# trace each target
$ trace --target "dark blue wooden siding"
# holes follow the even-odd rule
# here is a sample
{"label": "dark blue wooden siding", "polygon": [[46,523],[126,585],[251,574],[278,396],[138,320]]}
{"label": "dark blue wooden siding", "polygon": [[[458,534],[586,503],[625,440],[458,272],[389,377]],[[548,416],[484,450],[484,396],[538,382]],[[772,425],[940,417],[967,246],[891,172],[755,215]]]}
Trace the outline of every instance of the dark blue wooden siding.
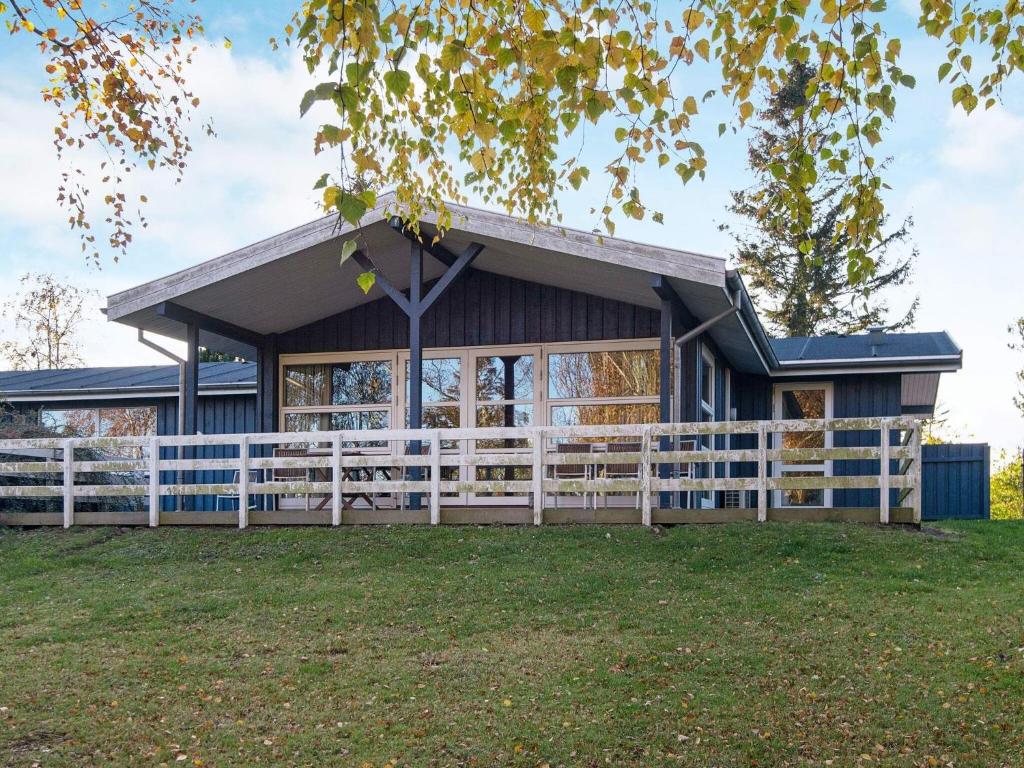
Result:
{"label": "dark blue wooden siding", "polygon": [[922,446],[923,471],[922,484],[922,520],[959,519],[988,519],[990,515],[990,450],[988,444],[944,444]]}
{"label": "dark blue wooden siding", "polygon": [[[199,433],[207,434],[234,434],[257,431],[256,395],[226,395],[199,397],[197,421]],[[161,434],[177,434],[177,401],[172,398],[161,402],[160,408],[165,414],[162,426],[158,415],[158,428]],[[237,446],[209,446],[196,449],[195,458],[238,458]],[[200,483],[230,483],[233,479],[233,471],[204,471],[196,473],[191,482]],[[201,511],[210,511],[216,508],[216,497],[212,495],[194,496],[194,501],[186,497],[186,508]],[[174,499],[166,496],[162,501],[162,509],[169,511],[174,509]],[[175,483],[174,473],[164,472],[161,478],[162,483]],[[163,449],[163,458],[174,458],[174,449]]]}
{"label": "dark blue wooden siding", "polygon": [[[484,272],[472,270],[449,287],[423,318],[423,346],[429,348],[657,337],[659,333],[660,311],[570,290],[553,287]],[[391,299],[383,298],[279,335],[278,352],[283,354],[408,348],[408,319]]]}
{"label": "dark blue wooden siding", "polygon": [[[866,374],[837,377],[833,380],[833,416],[839,418],[898,416],[901,412],[901,374]],[[880,506],[879,491],[871,489],[833,490],[833,507],[876,507]],[[837,447],[871,447],[880,445],[880,434],[876,431],[848,431],[834,433],[833,444]],[[833,465],[833,475],[839,476],[878,474],[880,470],[879,461],[836,461]],[[890,502],[895,503],[896,496],[893,491]],[[895,472],[895,462],[890,469]]]}
{"label": "dark blue wooden siding", "polygon": [[[833,383],[833,417],[895,416],[901,413],[901,379],[899,374],[840,375],[831,379],[817,379]],[[772,394],[774,381],[765,377],[734,372],[732,378],[732,400],[737,420],[757,420],[773,418]],[[879,506],[879,494],[877,490],[864,489],[850,490],[835,489],[833,493],[833,506]],[[834,433],[834,446],[839,447],[863,447],[880,445],[880,437],[877,432],[851,432]],[[879,473],[878,461],[836,461],[833,466],[833,475],[840,476]],[[756,463],[734,464],[734,475],[741,477],[756,477]],[[756,435],[740,435],[733,438],[732,445],[737,448],[756,448]],[[793,377],[778,382],[787,382],[807,380]],[[750,494],[750,503],[756,503],[756,494]],[[895,503],[895,491],[891,499]]]}

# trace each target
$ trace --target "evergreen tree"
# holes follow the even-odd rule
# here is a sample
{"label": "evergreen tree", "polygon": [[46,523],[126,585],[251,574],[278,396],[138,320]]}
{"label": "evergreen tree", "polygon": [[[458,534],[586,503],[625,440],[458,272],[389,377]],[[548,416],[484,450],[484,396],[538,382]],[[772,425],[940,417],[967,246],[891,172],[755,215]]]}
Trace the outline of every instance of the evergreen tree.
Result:
{"label": "evergreen tree", "polygon": [[[907,241],[912,221],[908,217],[899,228],[884,235],[870,253],[876,267],[856,285],[856,266],[846,257],[851,238],[845,233],[836,238],[837,225],[842,221],[843,176],[837,172],[809,173],[805,191],[811,200],[810,224],[804,233],[795,233],[789,222],[764,214],[775,207],[771,203],[787,192],[794,182],[785,173],[784,158],[794,151],[828,152],[824,138],[830,132],[826,112],[816,121],[809,116],[807,90],[817,71],[812,64],[798,63],[791,67],[787,81],[768,101],[768,107],[760,113],[749,144],[748,161],[756,180],[751,188],[734,192],[730,210],[745,222],[743,229],[725,226],[734,236],[737,259],[760,311],[772,333],[787,336],[854,333],[879,324],[898,329],[911,325],[917,305],[916,298],[901,318],[891,322],[888,303],[880,294],[885,290],[908,282],[917,250],[892,264],[886,255],[890,248]],[[813,247],[805,254],[800,242],[813,241]]]}

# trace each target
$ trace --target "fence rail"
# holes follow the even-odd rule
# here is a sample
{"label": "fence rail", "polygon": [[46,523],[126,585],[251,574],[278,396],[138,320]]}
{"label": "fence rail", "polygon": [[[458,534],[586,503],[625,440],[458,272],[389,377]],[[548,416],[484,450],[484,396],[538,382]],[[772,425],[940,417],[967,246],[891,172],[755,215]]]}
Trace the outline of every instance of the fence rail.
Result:
{"label": "fence rail", "polygon": [[[442,507],[507,504],[533,510],[529,522],[543,524],[552,502],[587,507],[588,499],[632,503],[642,524],[651,525],[654,509],[727,507],[729,499],[747,497],[749,504],[731,504],[755,512],[757,521],[767,521],[769,508],[800,508],[784,502],[789,492],[851,493],[877,490],[877,521],[888,524],[895,508],[908,513],[900,521],[920,522],[921,447],[918,421],[908,417],[815,420],[745,421],[662,424],[380,430],[147,437],[49,438],[0,441],[0,522],[52,519],[41,512],[13,514],[3,508],[5,500],[44,502],[61,498],[61,525],[76,524],[76,506],[86,500],[134,497],[144,502],[148,525],[155,526],[175,520],[163,501],[211,496],[238,501],[237,525],[247,527],[251,512],[267,522],[287,522],[287,503],[313,500],[335,526],[347,521],[346,514],[387,500],[396,510],[419,509],[426,499],[427,523],[440,524]],[[388,510],[381,508],[380,522],[388,519]],[[813,494],[803,499],[822,500],[824,495]]]}

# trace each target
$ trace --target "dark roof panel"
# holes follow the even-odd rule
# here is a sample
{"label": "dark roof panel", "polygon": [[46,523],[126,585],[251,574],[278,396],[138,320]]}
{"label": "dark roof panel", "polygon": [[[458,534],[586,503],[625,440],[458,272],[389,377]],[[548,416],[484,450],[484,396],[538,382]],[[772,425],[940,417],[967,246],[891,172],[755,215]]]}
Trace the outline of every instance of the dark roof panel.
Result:
{"label": "dark roof panel", "polygon": [[[141,389],[178,389],[178,365],[160,366],[101,367],[64,370],[16,371],[0,372],[0,393],[9,394],[102,390]],[[199,364],[199,387],[238,386],[255,386],[256,370],[254,362],[212,362]]]}
{"label": "dark roof panel", "polygon": [[953,357],[961,355],[961,351],[946,332],[931,332],[927,333],[868,333],[844,336],[840,335],[813,337],[797,337],[770,339],[771,347],[782,364],[804,361],[869,361],[873,359]]}

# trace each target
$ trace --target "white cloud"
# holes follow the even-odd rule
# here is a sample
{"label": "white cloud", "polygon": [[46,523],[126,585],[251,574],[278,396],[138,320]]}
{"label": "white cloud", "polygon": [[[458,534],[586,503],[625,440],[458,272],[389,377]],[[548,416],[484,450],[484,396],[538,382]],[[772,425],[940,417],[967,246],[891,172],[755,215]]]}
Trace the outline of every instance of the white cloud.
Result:
{"label": "white cloud", "polygon": [[946,142],[940,153],[940,158],[946,166],[966,174],[1011,174],[1019,170],[1018,158],[1021,145],[1024,140],[1024,117],[1012,114],[999,104],[988,110],[979,110],[967,116],[959,109],[953,112],[946,122],[948,133]]}
{"label": "white cloud", "polygon": [[[106,295],[205,260],[318,216],[312,184],[319,174],[331,168],[331,158],[312,155],[313,136],[319,120],[315,110],[300,121],[297,103],[311,80],[300,60],[293,52],[275,59],[239,56],[214,45],[199,51],[189,75],[191,87],[201,100],[202,116],[213,116],[216,138],[204,135],[197,120],[191,131],[194,149],[183,181],[177,184],[167,173],[132,172],[124,190],[130,194],[144,192],[150,200],[144,211],[149,227],[134,231],[135,241],[127,257],[116,264],[107,259],[100,270],[85,263],[76,232],[69,231],[55,198],[60,169],[51,141],[54,114],[33,91],[11,83],[0,84],[0,114],[4,115],[4,140],[0,146],[0,230],[3,234],[0,262],[5,273],[13,276],[28,271],[49,271],[66,276],[77,285]],[[167,361],[136,343],[134,330],[105,321],[98,310],[106,301],[98,301],[82,329],[87,363],[94,365],[157,363]],[[14,280],[0,283],[0,303],[17,292]],[[0,336],[7,337],[13,330],[0,319]]]}
{"label": "white cloud", "polygon": [[[1024,443],[1024,423],[1011,402],[1016,389],[1014,372],[1024,366],[1024,355],[1007,349],[1007,325],[1024,313],[1020,287],[1024,282],[1024,262],[1019,258],[1020,243],[1024,241],[1024,182],[1024,155],[1009,148],[1011,137],[1024,126],[1024,118],[1002,110],[991,116],[949,117],[950,133],[923,164],[934,170],[910,185],[893,207],[896,214],[912,213],[915,220],[913,235],[921,251],[912,289],[923,299],[916,324],[922,330],[947,329],[964,351],[964,370],[943,377],[939,398],[951,407],[951,421],[964,425],[974,439],[990,442],[997,448],[1007,448]],[[998,171],[1001,177],[994,184],[992,174]]]}

